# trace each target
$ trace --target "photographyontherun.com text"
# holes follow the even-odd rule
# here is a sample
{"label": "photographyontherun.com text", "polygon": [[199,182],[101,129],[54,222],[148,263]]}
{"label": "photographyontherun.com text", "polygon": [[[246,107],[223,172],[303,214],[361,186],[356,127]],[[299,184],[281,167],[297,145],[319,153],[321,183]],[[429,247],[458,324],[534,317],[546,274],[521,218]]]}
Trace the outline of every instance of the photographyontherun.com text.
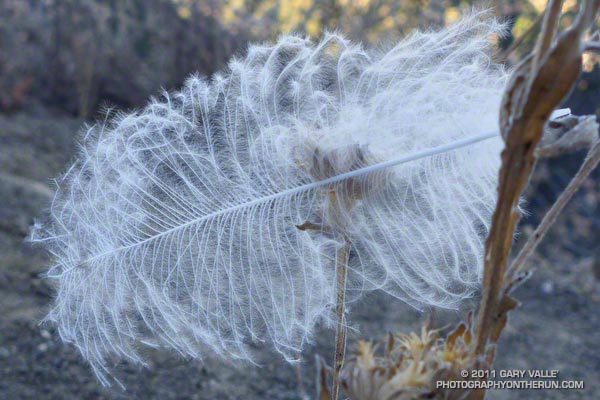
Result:
{"label": "photographyontherun.com text", "polygon": [[437,389],[531,389],[535,390],[570,389],[578,389],[580,390],[584,388],[584,382],[579,380],[558,380],[559,370],[462,370],[460,376],[466,380],[459,380],[437,381]]}

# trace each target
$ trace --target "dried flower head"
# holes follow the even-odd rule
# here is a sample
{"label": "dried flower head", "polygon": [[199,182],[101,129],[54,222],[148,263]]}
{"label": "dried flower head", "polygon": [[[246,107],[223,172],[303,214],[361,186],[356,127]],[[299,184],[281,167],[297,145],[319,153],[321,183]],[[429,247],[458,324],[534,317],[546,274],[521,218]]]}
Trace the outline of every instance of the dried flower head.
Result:
{"label": "dried flower head", "polygon": [[[342,372],[342,387],[350,400],[406,400],[429,399],[461,399],[468,391],[460,389],[447,389],[438,387],[439,381],[466,380],[460,373],[474,367],[476,361],[473,356],[470,324],[462,323],[444,338],[439,337],[439,331],[424,326],[420,333],[402,334],[396,337],[390,335],[387,340],[386,350],[382,356],[376,356],[377,347],[363,341],[359,342],[356,354],[346,365]],[[486,360],[479,360],[478,368],[484,368],[488,364]],[[491,349],[486,359],[492,360]]]}

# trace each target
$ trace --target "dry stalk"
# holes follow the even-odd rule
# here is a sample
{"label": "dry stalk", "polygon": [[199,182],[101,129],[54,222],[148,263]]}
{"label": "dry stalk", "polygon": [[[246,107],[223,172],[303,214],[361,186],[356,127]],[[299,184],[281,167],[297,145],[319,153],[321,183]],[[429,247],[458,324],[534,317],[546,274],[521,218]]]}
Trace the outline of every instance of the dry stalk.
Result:
{"label": "dry stalk", "polygon": [[[321,366],[319,389],[320,393],[319,398],[323,400],[338,400],[340,384],[340,372],[344,364],[346,347],[347,329],[345,314],[345,304],[346,284],[348,269],[348,264],[351,246],[349,239],[344,237],[345,245],[336,253],[335,272],[335,306],[336,322],[335,345],[333,369],[331,370],[333,376],[331,394],[327,391],[326,382],[326,370],[325,366]],[[300,230],[315,230],[324,233],[332,233],[332,228],[307,221],[295,227]],[[332,206],[333,215],[339,218],[340,214],[338,207],[335,190],[332,190],[329,194]]]}
{"label": "dry stalk", "polygon": [[[335,344],[333,367],[331,371],[332,381],[331,393],[327,391],[325,384],[325,370],[321,371],[320,398],[337,400],[340,389],[340,372],[344,364],[346,347],[347,329],[345,310],[346,285],[348,270],[348,265],[351,247],[351,241],[346,233],[350,214],[355,205],[357,199],[362,196],[361,185],[356,181],[351,179],[340,184],[330,185],[326,205],[322,217],[323,222],[319,224],[309,221],[295,226],[300,230],[314,230],[324,234],[333,235],[342,240],[344,245],[337,251],[335,258],[335,309],[336,321]],[[318,179],[323,179],[336,175],[331,162],[341,155],[335,152],[323,153],[317,147],[314,151],[310,173]],[[353,146],[350,153],[359,163],[362,159],[362,149]]]}
{"label": "dry stalk", "polygon": [[537,70],[540,62],[550,48],[556,33],[561,13],[562,5],[562,0],[550,0],[548,3],[544,12],[543,22],[540,34],[538,37],[533,53],[533,62],[531,66],[532,76]]}
{"label": "dry stalk", "polygon": [[600,52],[600,41],[593,42],[591,41],[589,42],[587,42],[585,46],[585,50],[588,51]]}
{"label": "dry stalk", "polygon": [[336,257],[336,305],[335,309],[336,313],[336,323],[335,346],[332,391],[332,399],[337,400],[340,386],[340,372],[343,366],[345,358],[347,332],[345,316],[345,295],[346,289],[347,269],[350,250],[350,244],[347,240],[344,246],[338,253]]}
{"label": "dry stalk", "polygon": [[[562,1],[553,0],[548,3],[541,32],[532,55],[524,59],[516,68],[506,90],[501,109],[500,128],[506,145],[502,155],[502,164],[499,175],[498,200],[486,244],[482,299],[475,328],[475,344],[472,350],[477,363],[488,353],[488,346],[495,344],[507,321],[507,314],[518,304],[503,289],[514,284],[506,281],[507,264],[515,227],[519,217],[518,208],[519,197],[527,184],[536,159],[535,150],[544,132],[544,127],[551,113],[568,93],[581,72],[583,46],[582,39],[597,15],[600,4],[599,0],[583,1],[574,24],[555,39]],[[470,399],[481,399],[486,394],[482,391],[473,394]],[[580,174],[576,179],[584,179]]]}
{"label": "dry stalk", "polygon": [[317,355],[316,361],[317,367],[317,386],[318,400],[332,400],[328,389],[327,380],[328,374],[330,374],[330,369],[322,359]]}
{"label": "dry stalk", "polygon": [[570,115],[549,122],[545,130],[541,141],[536,149],[535,153],[536,159],[553,157],[567,153],[578,151],[584,149],[588,149],[594,145],[598,139],[598,125],[595,115],[579,116]]}
{"label": "dry stalk", "polygon": [[508,270],[506,276],[507,292],[512,292],[516,283],[521,283],[524,279],[517,279],[525,274],[529,271],[525,266],[525,262],[529,258],[555,221],[568,202],[578,190],[589,175],[600,162],[600,142],[597,142],[589,151],[584,161],[579,170],[544,217],[539,225],[520,251]]}

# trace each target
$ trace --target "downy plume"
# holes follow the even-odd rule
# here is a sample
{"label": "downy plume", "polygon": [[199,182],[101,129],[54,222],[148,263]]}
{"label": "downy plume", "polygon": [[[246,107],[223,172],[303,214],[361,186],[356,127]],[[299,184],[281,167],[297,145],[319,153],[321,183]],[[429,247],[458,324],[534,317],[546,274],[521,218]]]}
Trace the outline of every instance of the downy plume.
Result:
{"label": "downy plume", "polygon": [[350,302],[366,291],[380,289],[418,308],[433,306],[455,308],[478,289],[483,246],[496,196],[496,178],[502,142],[496,134],[499,105],[506,74],[490,58],[490,35],[501,33],[503,28],[485,14],[477,14],[437,32],[415,33],[387,51],[368,51],[336,34],[326,34],[318,44],[297,36],[283,35],[276,44],[250,46],[245,58],[231,60],[227,71],[208,80],[191,76],[182,90],[151,101],[143,110],[111,118],[88,129],[76,162],[60,180],[48,221],[34,229],[32,237],[50,249],[54,262],[47,275],[56,280],[57,298],[47,319],[56,324],[63,340],[75,344],[104,384],[109,384],[108,360],[123,358],[143,363],[140,351],[144,346],[173,348],[184,356],[201,357],[207,349],[230,359],[254,359],[248,343],[265,341],[292,362],[310,339],[315,323],[330,321],[335,286],[334,263],[346,240],[351,243],[347,297]]}

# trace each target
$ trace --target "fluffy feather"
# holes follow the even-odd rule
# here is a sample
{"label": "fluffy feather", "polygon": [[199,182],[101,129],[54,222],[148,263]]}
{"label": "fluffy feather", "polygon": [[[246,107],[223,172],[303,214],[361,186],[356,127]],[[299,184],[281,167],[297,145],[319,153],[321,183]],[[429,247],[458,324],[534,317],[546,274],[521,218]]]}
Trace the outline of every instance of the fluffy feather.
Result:
{"label": "fluffy feather", "polygon": [[[477,289],[482,262],[483,242],[493,208],[501,142],[498,138],[387,168],[377,166],[476,135],[497,130],[497,112],[506,74],[489,59],[489,35],[501,31],[497,23],[474,16],[439,32],[415,33],[386,52],[368,52],[333,33],[316,44],[297,36],[282,36],[275,45],[251,46],[245,58],[231,61],[227,72],[208,81],[192,76],[181,91],[154,100],[144,109],[89,128],[78,159],[60,181],[48,223],[33,231],[33,238],[44,242],[56,260],[48,274],[57,280],[57,299],[47,319],[56,323],[63,341],[75,343],[103,383],[108,384],[107,360],[122,357],[141,363],[140,347],[171,347],[186,356],[200,357],[207,348],[232,359],[253,359],[247,343],[266,341],[290,360],[297,358],[318,320],[328,320],[334,295],[334,261],[345,240],[352,242],[348,294],[354,299],[366,290],[382,289],[416,307],[433,306],[453,308]],[[323,230],[302,230],[295,227],[307,220]],[[358,171],[352,178],[335,178],[350,171]]]}

